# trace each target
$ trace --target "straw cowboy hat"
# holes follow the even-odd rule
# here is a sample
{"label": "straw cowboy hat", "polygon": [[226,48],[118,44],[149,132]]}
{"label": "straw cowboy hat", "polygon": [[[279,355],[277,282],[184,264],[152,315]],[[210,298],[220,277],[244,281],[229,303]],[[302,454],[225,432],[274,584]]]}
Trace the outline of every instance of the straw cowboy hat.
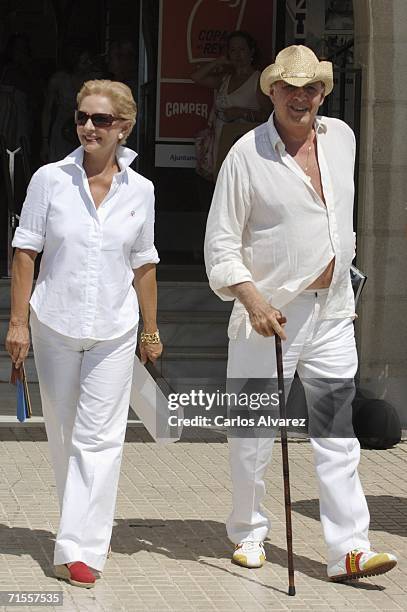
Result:
{"label": "straw cowboy hat", "polygon": [[313,51],[307,47],[302,45],[292,45],[280,51],[276,57],[275,62],[264,69],[260,78],[260,85],[263,92],[269,96],[271,85],[277,81],[282,80],[292,85],[299,87],[319,81],[323,82],[325,86],[325,95],[327,95],[333,90],[333,72],[332,63],[328,61],[319,61]]}

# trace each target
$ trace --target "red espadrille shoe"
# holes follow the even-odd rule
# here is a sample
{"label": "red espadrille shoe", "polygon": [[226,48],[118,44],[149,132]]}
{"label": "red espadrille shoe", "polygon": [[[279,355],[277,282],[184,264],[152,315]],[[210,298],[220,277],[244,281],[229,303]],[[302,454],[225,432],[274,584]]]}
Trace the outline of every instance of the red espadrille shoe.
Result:
{"label": "red espadrille shoe", "polygon": [[72,585],[84,588],[94,588],[96,578],[89,568],[85,563],[79,561],[72,563],[69,568],[66,564],[54,566],[54,573],[56,577],[69,581]]}

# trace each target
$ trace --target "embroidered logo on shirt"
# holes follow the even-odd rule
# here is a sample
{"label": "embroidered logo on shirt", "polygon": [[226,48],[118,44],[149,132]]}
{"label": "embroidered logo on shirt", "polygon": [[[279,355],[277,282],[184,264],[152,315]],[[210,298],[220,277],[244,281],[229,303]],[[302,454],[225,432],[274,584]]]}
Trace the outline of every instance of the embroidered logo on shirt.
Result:
{"label": "embroidered logo on shirt", "polygon": [[130,214],[132,215],[130,216],[134,216],[135,214],[135,210],[132,210]]}

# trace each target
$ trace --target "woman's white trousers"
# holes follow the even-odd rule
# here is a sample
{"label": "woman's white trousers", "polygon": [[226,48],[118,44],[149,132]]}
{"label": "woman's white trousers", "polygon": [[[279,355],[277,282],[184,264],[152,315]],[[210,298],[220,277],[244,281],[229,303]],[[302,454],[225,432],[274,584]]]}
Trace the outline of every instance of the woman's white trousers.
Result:
{"label": "woman's white trousers", "polygon": [[[282,310],[287,319],[286,331],[287,340],[282,342],[285,378],[292,379],[296,370],[303,383],[310,420],[318,391],[316,381],[323,378],[347,379],[352,381],[357,369],[357,356],[352,319],[321,320],[318,315],[326,299],[327,290],[316,292],[304,292]],[[328,562],[335,561],[355,547],[370,549],[368,537],[369,513],[357,471],[360,455],[360,445],[355,437],[327,437],[311,439],[320,494],[320,514],[323,531],[328,550]],[[229,437],[229,445],[233,491],[233,510],[227,521],[227,531],[230,539],[236,544],[244,540],[265,541],[270,527],[270,522],[262,507],[265,490],[264,478],[266,469],[271,459],[273,437]],[[277,378],[274,338],[265,338],[253,331],[247,340],[243,324],[236,340],[229,340],[228,378]],[[347,405],[340,408],[346,410],[351,424],[351,404],[353,388],[347,396]],[[292,476],[294,487],[296,476]]]}
{"label": "woman's white trousers", "polygon": [[130,390],[137,336],[137,327],[119,338],[103,341],[76,339],[61,335],[39,321],[32,310],[31,315],[32,342],[39,381],[43,412],[60,505],[61,517],[55,546],[54,563],[58,565],[79,560],[100,571],[103,569],[108,550],[113,522],[123,445],[128,414]]}

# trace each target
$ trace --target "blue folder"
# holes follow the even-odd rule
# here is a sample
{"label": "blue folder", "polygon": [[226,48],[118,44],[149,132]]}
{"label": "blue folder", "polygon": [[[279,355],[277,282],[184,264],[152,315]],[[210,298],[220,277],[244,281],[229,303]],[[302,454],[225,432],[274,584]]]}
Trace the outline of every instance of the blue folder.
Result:
{"label": "blue folder", "polygon": [[24,384],[21,380],[17,379],[16,386],[17,384],[17,406],[16,415],[19,422],[24,422],[27,417],[28,419],[28,411],[25,394]]}
{"label": "blue folder", "polygon": [[24,364],[17,370],[12,364],[12,369],[10,381],[11,383],[16,385],[17,397],[16,416],[19,422],[24,422],[27,418],[31,418],[32,414],[29,393]]}

